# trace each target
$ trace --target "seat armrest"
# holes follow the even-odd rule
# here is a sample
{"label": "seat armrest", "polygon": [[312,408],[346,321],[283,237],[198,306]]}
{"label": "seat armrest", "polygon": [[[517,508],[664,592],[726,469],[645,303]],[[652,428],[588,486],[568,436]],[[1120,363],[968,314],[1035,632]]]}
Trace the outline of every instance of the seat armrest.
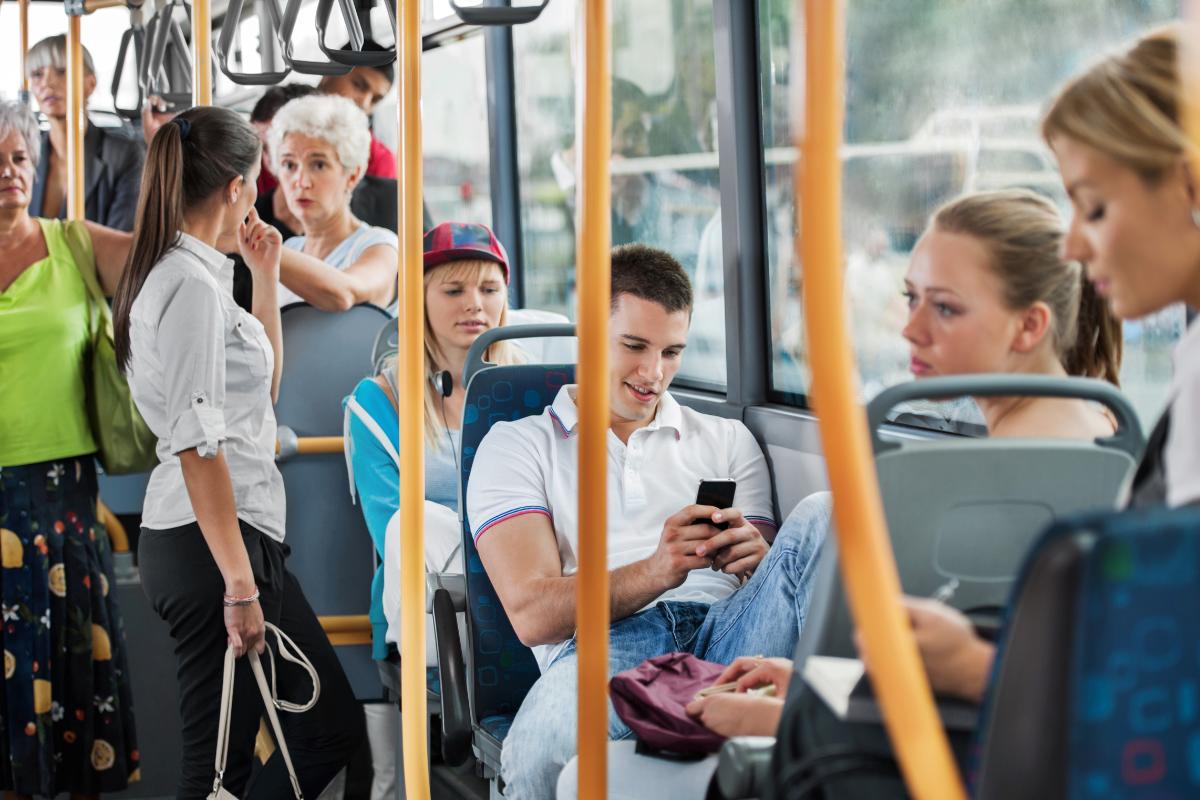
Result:
{"label": "seat armrest", "polygon": [[776,741],[775,737],[743,736],[729,739],[721,748],[716,773],[717,785],[724,800],[741,800],[760,797],[768,784],[771,759]]}
{"label": "seat armrest", "polygon": [[442,741],[442,757],[450,767],[459,767],[471,756],[473,735],[465,666],[459,634],[456,610],[449,591],[439,587],[433,594],[433,608],[435,639],[437,648],[443,732]]}
{"label": "seat armrest", "polygon": [[464,575],[453,573],[426,573],[426,614],[434,614],[434,601],[435,593],[440,589],[446,590],[453,605],[453,610],[457,612],[466,612],[466,583]]}

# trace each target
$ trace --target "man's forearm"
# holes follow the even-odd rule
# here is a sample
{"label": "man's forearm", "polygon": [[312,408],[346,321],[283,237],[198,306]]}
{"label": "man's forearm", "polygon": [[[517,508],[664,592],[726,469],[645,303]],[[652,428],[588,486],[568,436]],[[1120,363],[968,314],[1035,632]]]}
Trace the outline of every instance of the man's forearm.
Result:
{"label": "man's forearm", "polygon": [[[576,629],[576,582],[574,576],[536,579],[528,588],[526,597],[530,598],[527,605],[509,617],[517,617],[518,627],[524,630],[523,640],[528,638],[527,644],[548,644],[560,642],[572,637]],[[667,589],[662,580],[651,572],[649,559],[615,569],[609,573],[610,593],[610,620],[615,622],[633,615],[651,603]]]}

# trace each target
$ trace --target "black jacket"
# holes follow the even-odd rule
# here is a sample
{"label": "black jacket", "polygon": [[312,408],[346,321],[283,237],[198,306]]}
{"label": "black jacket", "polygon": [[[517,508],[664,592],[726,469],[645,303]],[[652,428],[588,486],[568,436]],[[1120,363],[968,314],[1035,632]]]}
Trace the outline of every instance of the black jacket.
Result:
{"label": "black jacket", "polygon": [[[85,184],[85,219],[122,231],[132,231],[143,169],[144,155],[141,142],[89,123],[84,140]],[[43,132],[41,138],[41,156],[31,197],[29,212],[31,216],[42,216],[44,193],[51,154],[49,132]],[[66,218],[67,208],[65,199],[58,216]]]}

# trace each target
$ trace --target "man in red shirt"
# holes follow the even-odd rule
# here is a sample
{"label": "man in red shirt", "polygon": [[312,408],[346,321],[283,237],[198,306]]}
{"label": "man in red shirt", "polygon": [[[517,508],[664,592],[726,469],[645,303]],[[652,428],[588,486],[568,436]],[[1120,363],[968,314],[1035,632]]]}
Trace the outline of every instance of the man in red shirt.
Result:
{"label": "man in red shirt", "polygon": [[[318,87],[324,93],[341,95],[353,101],[370,117],[375,107],[390,90],[394,81],[394,67],[391,63],[376,67],[356,67],[346,75],[323,77]],[[366,174],[379,177],[396,179],[397,173],[395,153],[377,140],[372,132],[370,153]],[[364,41],[362,51],[380,52],[386,49],[369,39]],[[351,48],[348,44],[344,49]]]}

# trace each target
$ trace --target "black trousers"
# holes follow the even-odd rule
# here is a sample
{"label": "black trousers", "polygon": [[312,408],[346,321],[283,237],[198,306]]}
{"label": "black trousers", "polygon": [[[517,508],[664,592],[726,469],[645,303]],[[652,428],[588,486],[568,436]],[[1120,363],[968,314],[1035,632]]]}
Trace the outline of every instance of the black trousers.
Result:
{"label": "black trousers", "polygon": [[[139,562],[143,589],[153,608],[170,626],[171,636],[175,639],[182,723],[183,752],[178,800],[201,800],[212,791],[224,655],[228,644],[221,600],[225,583],[197,523],[166,531],[143,529],[139,544]],[[366,736],[363,714],[332,647],[296,578],[284,566],[289,549],[244,522],[239,523],[260,595],[264,618],[285,632],[314,665],[322,685],[317,705],[305,713],[278,713],[305,798],[316,798],[334,776],[347,764]],[[264,707],[247,658],[237,662],[225,787],[243,799],[251,770],[255,740]],[[279,699],[302,703],[312,696],[312,684],[306,672],[298,666],[275,657]],[[256,782],[254,800],[286,800],[293,795],[289,781],[272,781],[265,795]],[[267,642],[275,649],[274,637],[268,633]]]}

